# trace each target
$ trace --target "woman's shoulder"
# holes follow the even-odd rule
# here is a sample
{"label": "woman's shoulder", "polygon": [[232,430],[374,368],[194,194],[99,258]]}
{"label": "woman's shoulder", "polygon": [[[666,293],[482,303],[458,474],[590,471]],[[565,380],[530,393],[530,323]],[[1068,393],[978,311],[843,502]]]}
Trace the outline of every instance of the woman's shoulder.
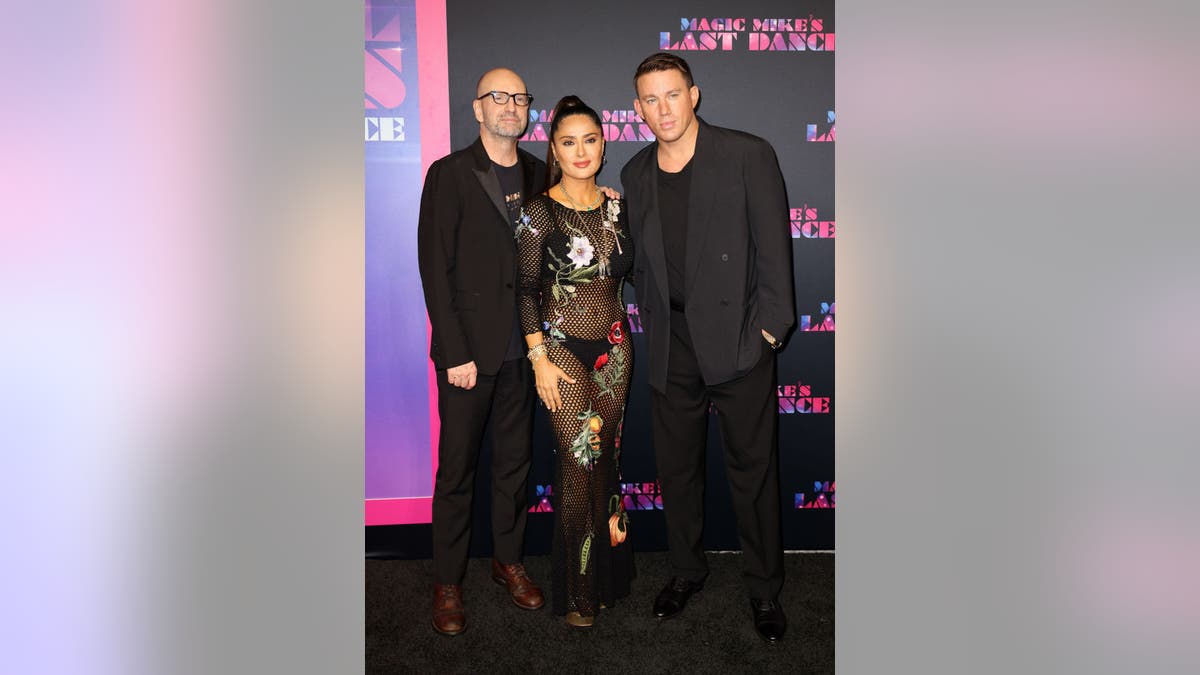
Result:
{"label": "woman's shoulder", "polygon": [[549,196],[544,193],[537,193],[529,198],[524,202],[523,206],[530,215],[542,215],[550,213],[551,207],[553,201]]}
{"label": "woman's shoulder", "polygon": [[528,198],[525,202],[526,205],[537,205],[544,208],[553,200],[544,192],[538,192]]}

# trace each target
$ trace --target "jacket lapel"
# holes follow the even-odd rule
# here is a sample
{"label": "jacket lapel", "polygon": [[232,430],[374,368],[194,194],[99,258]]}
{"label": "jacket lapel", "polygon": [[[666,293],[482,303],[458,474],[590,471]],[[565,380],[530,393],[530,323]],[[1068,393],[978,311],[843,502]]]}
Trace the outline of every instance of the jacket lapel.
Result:
{"label": "jacket lapel", "polygon": [[513,226],[509,221],[508,213],[499,180],[492,168],[490,159],[487,155],[480,138],[472,146],[472,150],[475,157],[473,172],[501,217],[501,223],[511,230]]}
{"label": "jacket lapel", "polygon": [[697,116],[699,127],[695,151],[692,161],[692,175],[689,193],[685,274],[685,287],[689,292],[698,274],[701,259],[700,253],[711,224],[713,204],[718,187],[717,173],[719,157],[717,156],[714,137],[707,125]]}

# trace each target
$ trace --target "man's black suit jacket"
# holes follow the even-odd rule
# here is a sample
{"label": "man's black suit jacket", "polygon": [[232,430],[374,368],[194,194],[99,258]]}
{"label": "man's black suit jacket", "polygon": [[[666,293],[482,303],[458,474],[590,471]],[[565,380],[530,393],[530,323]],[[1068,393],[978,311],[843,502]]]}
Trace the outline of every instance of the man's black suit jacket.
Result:
{"label": "man's black suit jacket", "polygon": [[[494,375],[503,363],[516,315],[515,289],[517,272],[514,226],[510,220],[501,187],[481,140],[477,139],[474,144],[433,162],[427,173],[421,200],[418,229],[418,259],[427,310],[432,328],[430,356],[437,369],[446,369],[474,361],[481,374]],[[518,148],[519,161],[524,167],[523,197],[528,199],[542,189],[546,176],[546,163]]]}
{"label": "man's black suit jacket", "polygon": [[[712,126],[697,118],[698,130],[689,195],[685,268],[685,316],[703,379],[710,386],[738,378],[751,370],[769,346],[760,333],[763,329],[782,341],[795,323],[790,226],[784,184],[774,150],[767,141],[744,132]],[[621,176],[637,251],[634,269],[640,316],[649,347],[648,378],[652,387],[665,392],[670,331],[670,314],[666,261],[657,196],[657,141],[644,148],[624,166]]]}

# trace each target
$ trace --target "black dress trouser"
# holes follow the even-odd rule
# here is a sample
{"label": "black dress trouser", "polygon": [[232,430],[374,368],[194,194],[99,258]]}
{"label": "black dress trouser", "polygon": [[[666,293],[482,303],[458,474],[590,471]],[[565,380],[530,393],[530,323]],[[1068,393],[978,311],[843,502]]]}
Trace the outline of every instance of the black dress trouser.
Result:
{"label": "black dress trouser", "polygon": [[776,599],[784,581],[779,507],[776,375],[775,353],[763,341],[763,355],[751,372],[734,380],[708,387],[702,378],[684,313],[671,311],[671,331],[666,392],[651,389],[652,429],[669,546],[669,558],[674,574],[694,582],[703,581],[708,571],[702,547],[705,470],[709,401],[715,404],[724,443],[726,470],[744,558],[744,581],[751,598]]}
{"label": "black dress trouser", "polygon": [[490,414],[493,457],[491,469],[492,519],[494,557],[504,564],[521,562],[527,514],[527,484],[531,461],[531,441],[534,392],[530,365],[525,358],[506,360],[494,376],[478,374],[476,386],[469,391],[449,384],[445,370],[437,371],[440,426],[437,469],[432,506],[432,533],[435,576],[439,584],[460,584],[465,573],[471,527],[471,509],[477,461],[484,429]]}

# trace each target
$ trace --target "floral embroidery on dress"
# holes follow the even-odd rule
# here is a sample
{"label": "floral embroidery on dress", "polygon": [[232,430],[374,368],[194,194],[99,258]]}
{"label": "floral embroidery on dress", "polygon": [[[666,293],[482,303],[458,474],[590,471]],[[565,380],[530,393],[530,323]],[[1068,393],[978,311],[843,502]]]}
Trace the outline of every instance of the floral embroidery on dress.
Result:
{"label": "floral embroidery on dress", "polygon": [[587,572],[587,568],[592,540],[592,533],[589,532],[581,545],[579,574],[584,576]]}
{"label": "floral embroidery on dress", "polygon": [[626,540],[628,527],[629,518],[624,506],[623,500],[620,495],[611,495],[609,503],[609,508],[610,516],[609,521],[610,545],[615,547],[622,543]]}
{"label": "floral embroidery on dress", "polygon": [[[574,298],[578,284],[589,283],[598,277],[609,275],[611,271],[609,257],[610,253],[623,254],[623,249],[620,240],[628,235],[615,227],[621,211],[619,200],[608,200],[600,227],[601,237],[613,237],[613,250],[601,255],[597,244],[587,234],[568,219],[558,224],[568,239],[565,259],[553,249],[547,247],[546,252],[551,260],[545,266],[555,275],[550,289],[554,300],[552,311],[553,321],[543,321],[543,327],[550,323],[548,330],[551,344],[566,337],[553,327],[563,322],[565,312],[573,312],[578,315],[583,315],[588,311],[576,302]],[[518,240],[525,232],[537,237],[539,232],[523,208],[516,229]],[[622,291],[619,283],[617,289],[618,299]]]}
{"label": "floral embroidery on dress", "polygon": [[607,207],[608,220],[610,224],[617,221],[618,217],[621,212],[619,200],[609,200]]}
{"label": "floral embroidery on dress", "polygon": [[620,344],[623,340],[623,335],[621,323],[618,319],[611,325],[609,334],[607,338],[610,344]]}
{"label": "floral embroidery on dress", "polygon": [[[616,234],[615,224],[621,211],[619,200],[609,200],[607,207],[607,216],[602,223],[602,227],[607,230]],[[615,240],[618,253],[623,253],[620,244],[620,237],[618,236]]]}
{"label": "floral embroidery on dress", "polygon": [[571,451],[579,465],[584,468],[590,469],[594,463],[601,455],[600,438],[599,433],[603,425],[603,420],[590,406],[588,409],[578,414],[576,418],[584,423],[572,443]]}
{"label": "floral embroidery on dress", "polygon": [[560,326],[565,319],[561,314],[557,314],[553,323],[549,321],[543,321],[543,331],[548,333],[552,339],[550,342],[553,343],[554,341],[566,339],[565,333],[561,330]]}
{"label": "floral embroidery on dress", "polygon": [[522,205],[514,230],[514,238],[519,239],[526,230],[531,234],[537,236],[538,230],[532,225],[530,216],[526,214]]}
{"label": "floral embroidery on dress", "polygon": [[611,397],[615,396],[613,388],[626,381],[625,365],[626,361],[625,352],[619,349],[613,349],[597,358],[591,375],[598,388],[596,394],[597,398],[604,395]]}
{"label": "floral embroidery on dress", "polygon": [[585,268],[592,260],[594,251],[594,247],[590,242],[586,236],[581,237],[572,237],[570,246],[571,250],[568,256],[574,264],[576,269]]}

